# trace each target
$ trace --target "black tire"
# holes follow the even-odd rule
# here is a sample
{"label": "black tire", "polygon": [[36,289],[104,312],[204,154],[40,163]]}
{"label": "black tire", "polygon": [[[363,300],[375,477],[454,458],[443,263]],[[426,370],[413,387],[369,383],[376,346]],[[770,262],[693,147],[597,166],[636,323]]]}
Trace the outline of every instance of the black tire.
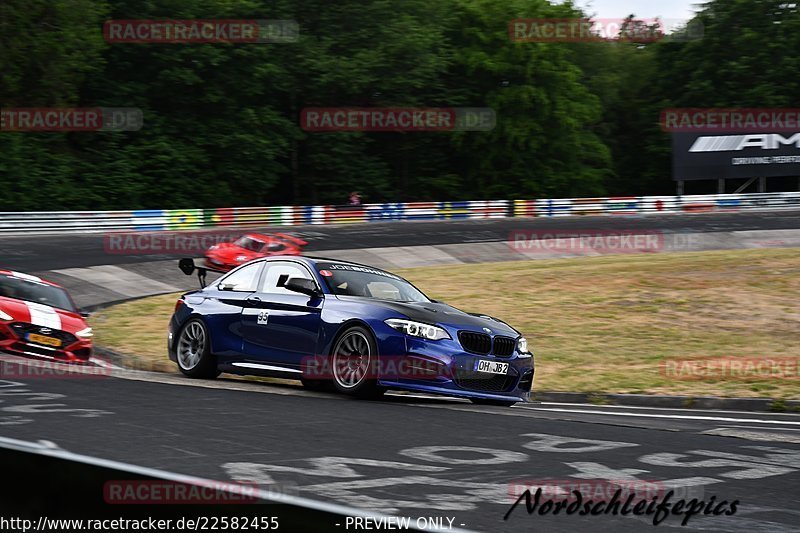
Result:
{"label": "black tire", "polygon": [[180,371],[188,377],[202,379],[214,379],[220,374],[216,362],[216,357],[210,352],[211,341],[208,329],[200,318],[192,318],[181,328],[176,345],[176,361]]}
{"label": "black tire", "polygon": [[470,398],[471,402],[477,405],[489,405],[506,407],[510,407],[519,402],[515,401],[510,401],[498,400],[475,398]]}
{"label": "black tire", "polygon": [[339,392],[364,399],[372,399],[379,398],[386,391],[378,385],[375,370],[378,366],[378,355],[377,344],[371,332],[365,327],[357,325],[346,328],[341,332],[334,343],[330,358],[330,364],[333,387]]}

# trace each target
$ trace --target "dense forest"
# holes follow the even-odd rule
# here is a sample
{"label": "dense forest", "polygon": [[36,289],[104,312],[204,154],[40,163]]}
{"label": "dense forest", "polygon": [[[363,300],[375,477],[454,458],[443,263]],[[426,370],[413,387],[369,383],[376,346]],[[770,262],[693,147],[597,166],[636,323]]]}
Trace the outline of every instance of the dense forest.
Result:
{"label": "dense forest", "polygon": [[[672,107],[800,107],[800,10],[794,0],[714,0],[699,6],[694,22],[702,28],[702,38],[681,38],[680,31],[658,40],[617,39],[600,42],[516,42],[509,38],[509,21],[522,18],[564,18],[589,16],[569,3],[526,0],[4,0],[0,6],[0,105],[4,108],[45,107],[132,107],[142,109],[145,125],[137,132],[0,132],[0,210],[114,209],[341,203],[356,189],[367,202],[428,200],[489,199],[673,193],[669,135],[659,127],[660,111]],[[489,131],[370,132],[306,132],[299,123],[302,110],[313,107],[481,107],[495,110],[496,126]],[[139,44],[110,42],[103,37],[104,22],[113,19],[272,19],[297,21],[300,37],[287,43]]]}

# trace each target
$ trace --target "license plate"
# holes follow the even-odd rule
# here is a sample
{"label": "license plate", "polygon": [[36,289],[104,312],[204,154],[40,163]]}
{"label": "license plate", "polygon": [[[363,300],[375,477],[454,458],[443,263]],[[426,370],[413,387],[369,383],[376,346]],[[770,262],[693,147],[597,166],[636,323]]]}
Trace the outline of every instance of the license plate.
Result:
{"label": "license plate", "polygon": [[476,370],[479,372],[495,374],[506,375],[508,371],[509,365],[508,363],[498,362],[487,360],[478,360],[476,364]]}
{"label": "license plate", "polygon": [[27,336],[28,341],[39,344],[50,346],[57,347],[61,346],[61,341],[58,339],[53,337],[31,333]]}

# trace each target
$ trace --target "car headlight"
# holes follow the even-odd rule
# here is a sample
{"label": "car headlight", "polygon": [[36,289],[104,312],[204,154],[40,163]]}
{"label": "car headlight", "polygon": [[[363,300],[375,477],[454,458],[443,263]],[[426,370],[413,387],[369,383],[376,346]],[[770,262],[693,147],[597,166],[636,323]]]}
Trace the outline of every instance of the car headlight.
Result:
{"label": "car headlight", "polygon": [[1,310],[0,311],[0,320],[7,321],[9,321],[13,320],[13,317],[6,313]]}
{"label": "car headlight", "polygon": [[525,337],[520,337],[517,342],[517,348],[520,353],[528,353],[528,346],[527,341]]}
{"label": "car headlight", "polygon": [[451,339],[450,335],[442,328],[428,324],[413,321],[404,319],[388,319],[384,322],[391,327],[408,335],[430,340]]}
{"label": "car headlight", "polygon": [[90,338],[93,336],[92,327],[88,327],[75,333],[75,335],[79,337],[85,339]]}

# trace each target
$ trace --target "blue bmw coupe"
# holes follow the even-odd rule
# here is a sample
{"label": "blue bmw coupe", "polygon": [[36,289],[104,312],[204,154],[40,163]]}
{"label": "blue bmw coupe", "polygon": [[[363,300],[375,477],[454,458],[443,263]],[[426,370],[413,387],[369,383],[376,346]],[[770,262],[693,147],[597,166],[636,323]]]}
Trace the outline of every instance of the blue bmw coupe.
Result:
{"label": "blue bmw coupe", "polygon": [[[522,334],[498,318],[466,312],[430,299],[405,279],[384,270],[341,260],[293,256],[278,256],[250,261],[198,290],[181,295],[169,324],[168,341],[169,356],[187,377],[214,378],[222,372],[296,378],[309,388],[334,387],[341,392],[361,397],[376,397],[388,389],[434,393],[467,398],[476,403],[507,405],[529,400],[534,372],[533,356]],[[186,275],[196,271],[204,286],[207,268],[195,266],[192,259],[182,259],[179,266]]]}

